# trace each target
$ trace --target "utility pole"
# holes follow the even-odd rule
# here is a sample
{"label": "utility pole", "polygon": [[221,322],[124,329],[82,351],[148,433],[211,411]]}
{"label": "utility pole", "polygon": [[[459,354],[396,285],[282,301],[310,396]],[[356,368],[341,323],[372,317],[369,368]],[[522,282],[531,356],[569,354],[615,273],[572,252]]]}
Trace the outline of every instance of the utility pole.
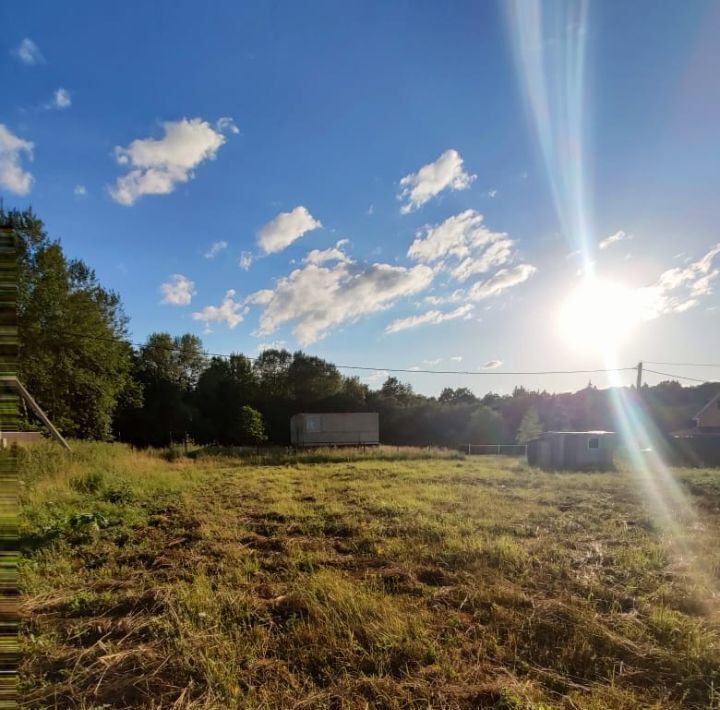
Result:
{"label": "utility pole", "polygon": [[638,392],[640,392],[642,385],[643,363],[641,360],[637,365],[637,373],[636,388]]}

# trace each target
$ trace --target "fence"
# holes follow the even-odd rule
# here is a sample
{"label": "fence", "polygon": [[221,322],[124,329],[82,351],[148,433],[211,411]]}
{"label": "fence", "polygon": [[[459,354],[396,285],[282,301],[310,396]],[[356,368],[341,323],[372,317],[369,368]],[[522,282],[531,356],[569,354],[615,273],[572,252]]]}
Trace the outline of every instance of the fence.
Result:
{"label": "fence", "polygon": [[494,455],[517,456],[526,456],[527,445],[511,444],[467,444],[467,455]]}

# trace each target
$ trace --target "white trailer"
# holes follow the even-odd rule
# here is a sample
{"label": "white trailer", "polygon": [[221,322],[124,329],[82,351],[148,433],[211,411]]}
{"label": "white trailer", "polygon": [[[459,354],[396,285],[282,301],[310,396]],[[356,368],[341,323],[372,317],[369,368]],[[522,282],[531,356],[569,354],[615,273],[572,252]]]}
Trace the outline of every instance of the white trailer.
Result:
{"label": "white trailer", "polygon": [[293,446],[302,447],[379,445],[379,415],[375,412],[351,412],[349,413],[300,413],[293,416],[290,421],[291,435],[291,442]]}

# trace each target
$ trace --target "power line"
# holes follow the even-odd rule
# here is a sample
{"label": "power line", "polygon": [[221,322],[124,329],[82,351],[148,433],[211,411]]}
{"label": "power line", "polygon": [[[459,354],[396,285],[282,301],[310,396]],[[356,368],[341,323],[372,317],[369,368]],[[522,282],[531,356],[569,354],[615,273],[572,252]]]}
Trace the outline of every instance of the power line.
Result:
{"label": "power line", "polygon": [[635,367],[603,369],[556,370],[540,371],[496,371],[498,370],[484,371],[448,370],[434,370],[403,368],[390,368],[344,365],[334,365],[340,369],[344,369],[367,370],[385,372],[397,372],[415,374],[441,374],[474,375],[512,375],[517,376],[575,374],[586,374],[603,373],[635,370]]}
{"label": "power line", "polygon": [[[549,375],[592,374],[631,371],[636,371],[638,367],[606,368],[566,370],[510,371],[503,370],[499,371],[438,370],[380,367],[339,364],[333,364],[337,369],[354,370],[378,372],[416,374],[432,374],[478,376],[504,375],[509,376],[540,376]],[[117,343],[119,339],[68,331],[63,331],[64,335],[108,342]],[[675,379],[703,383],[708,382],[706,380],[646,369],[645,372]],[[173,351],[181,351],[180,347],[173,345],[155,344],[160,348]],[[205,351],[207,355],[224,359],[230,357],[225,354],[213,353]],[[130,341],[124,341],[137,348],[144,348],[146,344]],[[261,358],[241,355],[250,361],[257,361]],[[686,364],[686,366],[701,366],[714,367],[717,365],[698,365]],[[655,362],[645,361],[650,364],[664,364]],[[680,363],[674,364],[681,367]]]}
{"label": "power line", "polygon": [[664,362],[644,361],[648,364],[662,366],[669,366],[692,367],[701,367],[716,368],[720,368],[720,363],[711,364],[705,363],[706,364],[698,363],[688,363],[668,362]]}
{"label": "power line", "polygon": [[[392,372],[412,374],[430,374],[484,376],[499,375],[520,376],[582,374],[594,374],[635,370],[635,367],[561,370],[517,371],[496,370],[482,371],[454,370],[437,370],[365,366],[357,365],[333,364],[338,369],[343,369],[382,372]],[[117,343],[117,339],[106,337],[67,331],[62,331],[66,335],[95,340]],[[177,345],[156,344],[156,346],[166,350],[177,351],[182,350]],[[226,354],[213,353],[205,351],[207,355],[220,358],[228,358]],[[144,348],[146,344],[129,341],[125,341],[137,348]],[[243,355],[247,360],[256,361],[261,358]]]}
{"label": "power line", "polygon": [[674,374],[670,373],[666,373],[648,369],[646,368],[643,372],[654,374],[679,380],[685,380],[694,382],[705,383],[710,381],[701,379]]}

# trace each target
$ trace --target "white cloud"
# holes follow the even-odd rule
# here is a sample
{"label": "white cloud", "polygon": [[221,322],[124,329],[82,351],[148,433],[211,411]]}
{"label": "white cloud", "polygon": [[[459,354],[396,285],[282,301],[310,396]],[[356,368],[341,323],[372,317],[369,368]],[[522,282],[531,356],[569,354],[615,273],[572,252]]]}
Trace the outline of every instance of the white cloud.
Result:
{"label": "white cloud", "polygon": [[422,361],[423,364],[428,365],[435,365],[439,364],[442,360],[442,358],[437,358],[435,359],[427,359]]}
{"label": "white cloud", "polygon": [[182,274],[173,274],[167,282],[161,284],[160,289],[162,296],[162,303],[173,305],[185,306],[190,304],[193,296],[196,292],[194,282]]}
{"label": "white cloud", "polygon": [[450,360],[457,362],[461,362],[463,359],[463,357],[461,356],[452,356],[451,355]]}
{"label": "white cloud", "polygon": [[639,289],[640,307],[643,319],[651,319],[667,313],[682,313],[697,305],[701,299],[712,294],[712,283],[720,273],[720,269],[715,267],[715,260],[720,254],[720,243],[709,250],[703,257],[682,267],[677,267],[664,271],[653,286]]}
{"label": "white cloud", "polygon": [[319,265],[326,262],[337,261],[351,263],[352,260],[342,251],[342,247],[350,241],[345,239],[337,242],[335,246],[324,250],[313,250],[306,255],[303,259],[303,263]]}
{"label": "white cloud", "polygon": [[498,193],[497,189],[492,189],[488,191],[488,195],[490,198],[494,198],[496,197]]}
{"label": "white cloud", "polygon": [[86,196],[87,194],[87,190],[85,186],[80,184],[76,185],[73,191],[74,195],[79,197]]}
{"label": "white cloud", "polygon": [[47,108],[65,109],[71,106],[72,102],[70,93],[65,88],[58,88],[53,94],[52,101],[47,106]]}
{"label": "white cloud", "polygon": [[24,38],[13,52],[14,56],[23,63],[29,66],[35,65],[44,62],[44,58],[39,48],[35,42],[28,38]]}
{"label": "white cloud", "polygon": [[218,306],[207,306],[200,310],[192,314],[193,319],[204,322],[207,326],[210,322],[225,322],[231,329],[236,327],[243,320],[249,309],[242,301],[235,301],[236,290],[230,289],[226,293],[220,305]]}
{"label": "white cloud", "polygon": [[427,226],[418,231],[414,240],[408,250],[407,257],[423,263],[431,263],[451,257],[460,259],[468,257],[475,250],[499,240],[507,240],[507,234],[492,232],[483,225],[483,216],[471,208],[447,219],[438,225]]}
{"label": "white cloud", "polygon": [[485,362],[481,367],[481,369],[495,369],[501,367],[503,363],[503,361],[497,359],[493,359]]}
{"label": "white cloud", "polygon": [[512,259],[513,255],[513,242],[509,239],[502,238],[490,244],[479,256],[467,257],[451,270],[452,277],[461,282],[465,281],[471,276],[484,273],[495,267],[504,265]]}
{"label": "white cloud", "polygon": [[253,262],[253,256],[251,252],[243,251],[240,256],[238,263],[238,265],[242,270],[247,271],[251,266]]}
{"label": "white cloud", "polygon": [[418,208],[445,189],[458,190],[466,189],[476,177],[465,172],[462,158],[456,150],[449,149],[439,156],[437,160],[425,165],[416,172],[403,177],[400,182],[401,190],[397,199],[406,201],[401,208],[401,213],[406,214]]}
{"label": "white cloud", "polygon": [[208,122],[198,118],[163,123],[165,135],[159,139],[148,138],[134,140],[127,148],[117,146],[114,154],[119,165],[130,167],[129,173],[119,178],[110,190],[110,194],[115,201],[127,207],[145,194],[171,194],[178,184],[187,182],[194,177],[193,170],[206,160],[215,158],[219,149],[226,141],[224,135],[212,128]]}
{"label": "white cloud", "polygon": [[385,333],[393,333],[427,324],[438,324],[450,320],[461,318],[468,315],[473,309],[472,304],[466,304],[448,312],[443,312],[436,310],[431,310],[421,314],[392,321],[385,329]]}
{"label": "white cloud", "polygon": [[259,305],[263,306],[268,304],[274,298],[274,292],[270,289],[262,289],[251,294],[244,300],[244,304],[251,305]]}
{"label": "white cloud", "polygon": [[506,269],[502,269],[490,278],[483,282],[477,282],[468,290],[468,297],[473,300],[480,300],[497,295],[508,289],[525,281],[537,271],[536,267],[528,264],[520,264],[514,267]]}
{"label": "white cloud", "polygon": [[228,244],[226,241],[222,240],[213,243],[210,247],[204,254],[204,258],[208,259],[212,259],[220,253],[227,248]]}
{"label": "white cloud", "polygon": [[12,133],[4,124],[0,124],[0,185],[10,191],[20,195],[24,195],[30,192],[34,179],[31,173],[23,169],[21,163],[23,154],[31,161],[33,157],[33,143],[22,139]]}
{"label": "white cloud", "polygon": [[363,380],[370,385],[378,385],[385,381],[389,377],[390,373],[385,370],[377,370],[361,378]]}
{"label": "white cloud", "polygon": [[280,252],[307,232],[322,227],[321,222],[315,219],[304,206],[298,206],[289,212],[281,213],[261,228],[257,235],[257,243],[265,254]]}
{"label": "white cloud", "polygon": [[219,132],[224,133],[228,131],[236,135],[240,133],[240,131],[231,117],[221,117],[216,123],[216,128]]}
{"label": "white cloud", "polygon": [[360,265],[340,262],[331,267],[309,264],[292,272],[289,276],[279,279],[260,317],[259,335],[270,334],[283,324],[292,321],[296,323],[293,333],[302,346],[308,345],[324,337],[331,328],[346,322],[352,322],[363,316],[385,309],[400,298],[414,294],[428,286],[434,275],[431,269],[422,265],[408,268],[379,263]]}
{"label": "white cloud", "polygon": [[426,296],[423,300],[430,305],[434,305],[435,306],[450,303],[456,303],[462,301],[465,297],[465,291],[462,289],[457,289],[451,293],[441,296]]}
{"label": "white cloud", "polygon": [[627,240],[633,237],[622,230],[616,231],[616,232],[600,242],[598,247],[601,249],[605,249],[614,244],[621,241]]}
{"label": "white cloud", "polygon": [[286,349],[288,343],[284,340],[274,340],[276,341],[258,343],[256,347],[257,351],[260,353],[266,350],[281,350]]}

